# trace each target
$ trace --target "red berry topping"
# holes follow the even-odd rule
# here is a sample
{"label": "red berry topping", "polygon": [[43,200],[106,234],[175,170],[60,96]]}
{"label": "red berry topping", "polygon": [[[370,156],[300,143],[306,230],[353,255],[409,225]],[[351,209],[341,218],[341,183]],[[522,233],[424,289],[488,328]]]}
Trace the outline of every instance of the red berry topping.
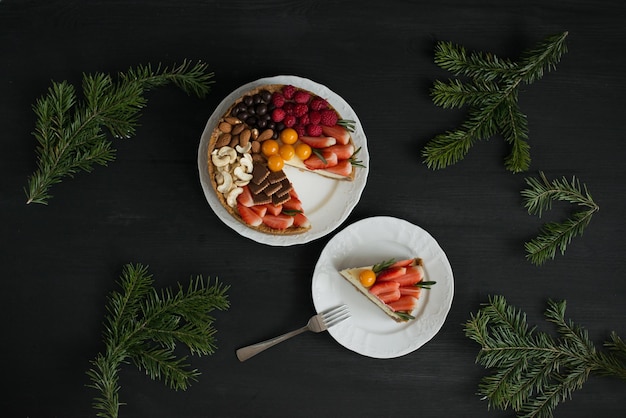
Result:
{"label": "red berry topping", "polygon": [[307,104],[310,99],[310,94],[305,91],[299,90],[297,91],[296,91],[293,97],[293,98],[296,103]]}
{"label": "red berry topping", "polygon": [[295,129],[298,134],[298,137],[301,137],[306,135],[306,130],[304,126],[299,124],[292,127]]}
{"label": "red berry topping", "polygon": [[309,115],[308,113],[303,115],[298,119],[298,123],[305,126],[309,124],[310,122]]}
{"label": "red berry topping", "polygon": [[333,110],[325,110],[321,111],[321,119],[320,123],[327,126],[332,126],[337,124],[338,118],[337,113]]}
{"label": "red berry topping", "polygon": [[285,119],[286,114],[285,110],[284,110],[280,108],[277,108],[273,110],[271,116],[272,120],[277,123],[283,121],[284,117]]}
{"label": "red berry topping", "polygon": [[306,104],[298,103],[300,104],[296,104],[294,108],[294,114],[296,117],[300,117],[308,113],[308,107]]}
{"label": "red berry topping", "polygon": [[306,126],[306,131],[308,136],[317,137],[322,135],[322,127],[319,125],[310,124]]}
{"label": "red berry topping", "polygon": [[294,112],[295,104],[292,102],[286,102],[283,107],[283,108],[287,114],[293,114]]}
{"label": "red berry topping", "polygon": [[320,112],[316,110],[311,110],[308,115],[309,119],[309,122],[316,125],[320,123],[321,121],[321,114]]}
{"label": "red berry topping", "polygon": [[310,108],[316,111],[328,109],[330,107],[329,106],[326,100],[318,97],[314,98],[313,98],[310,104]]}
{"label": "red berry topping", "polygon": [[291,100],[293,97],[296,91],[296,89],[294,86],[290,85],[286,85],[282,88],[282,92],[285,98],[289,100]]}
{"label": "red berry topping", "polygon": [[285,103],[285,98],[281,93],[277,92],[275,92],[274,94],[273,92],[272,98],[271,100],[275,107],[278,108],[282,108]]}
{"label": "red berry topping", "polygon": [[289,128],[293,127],[296,123],[297,122],[297,118],[293,115],[291,114],[287,114],[289,115],[286,115],[283,121],[283,123],[285,126],[285,127]]}

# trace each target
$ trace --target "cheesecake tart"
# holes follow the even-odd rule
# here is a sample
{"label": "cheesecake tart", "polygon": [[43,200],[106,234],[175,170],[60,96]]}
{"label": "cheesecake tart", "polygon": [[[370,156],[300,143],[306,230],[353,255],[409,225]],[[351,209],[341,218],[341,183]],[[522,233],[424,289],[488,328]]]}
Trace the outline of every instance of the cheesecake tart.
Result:
{"label": "cheesecake tart", "polygon": [[358,160],[358,153],[351,135],[354,128],[354,122],[341,119],[341,115],[324,99],[307,90],[287,84],[265,84],[249,90],[233,101],[217,122],[208,142],[207,154],[207,167],[211,184],[221,204],[231,216],[248,227],[267,234],[282,235],[300,234],[310,230],[311,225],[295,187],[283,169],[286,165],[314,175],[320,175],[335,181],[353,181],[362,163]]}
{"label": "cheesecake tart", "polygon": [[357,291],[366,297],[386,314],[398,322],[406,322],[416,318],[411,314],[417,306],[422,289],[428,289],[437,282],[425,280],[425,274],[421,257],[397,261],[394,259],[383,261],[377,264],[340,270],[341,276],[351,283]]}

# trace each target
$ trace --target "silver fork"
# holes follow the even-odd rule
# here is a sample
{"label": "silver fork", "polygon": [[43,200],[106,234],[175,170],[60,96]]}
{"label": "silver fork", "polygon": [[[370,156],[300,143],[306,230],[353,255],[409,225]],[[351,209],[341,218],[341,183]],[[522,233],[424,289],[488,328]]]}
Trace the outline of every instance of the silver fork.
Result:
{"label": "silver fork", "polygon": [[298,329],[268,340],[238,349],[236,352],[238,359],[242,362],[277,344],[297,335],[307,331],[311,331],[317,333],[324,331],[349,317],[349,313],[346,305],[341,305],[330,309],[329,309],[311,317],[306,325]]}

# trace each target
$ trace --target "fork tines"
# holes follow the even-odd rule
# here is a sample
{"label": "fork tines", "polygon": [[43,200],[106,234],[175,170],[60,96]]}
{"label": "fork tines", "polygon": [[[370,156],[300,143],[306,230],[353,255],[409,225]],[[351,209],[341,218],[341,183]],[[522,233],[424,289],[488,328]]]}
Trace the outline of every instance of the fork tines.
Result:
{"label": "fork tines", "polygon": [[322,318],[326,326],[329,327],[333,326],[346,319],[350,316],[348,309],[346,305],[341,305],[322,312]]}

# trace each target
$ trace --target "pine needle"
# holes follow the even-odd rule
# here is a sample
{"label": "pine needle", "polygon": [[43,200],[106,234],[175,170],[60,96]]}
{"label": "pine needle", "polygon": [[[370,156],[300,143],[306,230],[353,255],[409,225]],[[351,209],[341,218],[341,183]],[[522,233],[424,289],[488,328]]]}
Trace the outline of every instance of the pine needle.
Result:
{"label": "pine needle", "polygon": [[153,280],[145,266],[128,264],[124,268],[120,282],[121,292],[113,291],[108,300],[103,336],[106,349],[92,361],[92,367],[87,373],[92,382],[89,386],[97,390],[99,395],[94,398],[93,406],[99,417],[118,418],[119,408],[122,404],[119,400],[119,373],[121,366],[130,360],[153,379],[163,380],[166,385],[175,390],[184,390],[201,374],[198,370],[190,368],[186,356],[178,358],[174,352],[178,343],[186,345],[192,354],[209,355],[216,351],[214,320],[210,313],[216,309],[225,310],[229,308],[226,292],[229,288],[216,281],[204,280],[199,276],[192,280],[186,289],[179,285],[177,292],[167,289],[157,292],[153,287]]}
{"label": "pine needle", "polygon": [[551,209],[553,201],[561,201],[576,205],[584,209],[572,214],[569,218],[562,222],[549,222],[542,227],[538,236],[525,244],[527,257],[533,264],[540,265],[549,260],[553,259],[558,251],[563,255],[567,247],[576,236],[581,236],[588,225],[594,213],[599,210],[599,206],[595,203],[586,186],[580,184],[579,180],[574,176],[570,182],[565,177],[549,182],[544,173],[540,171],[539,178],[527,178],[526,182],[529,187],[521,192],[524,202],[529,214],[533,214],[541,217],[544,211]]}
{"label": "pine needle", "polygon": [[431,96],[434,104],[445,109],[468,106],[468,117],[459,128],[437,135],[427,143],[421,153],[430,169],[440,169],[456,163],[463,159],[477,141],[488,139],[499,133],[511,147],[510,155],[505,158],[505,169],[514,172],[527,171],[530,165],[530,147],[528,143],[528,128],[526,116],[519,108],[518,95],[520,85],[532,83],[542,77],[546,71],[554,70],[561,57],[566,51],[565,39],[569,33],[565,32],[547,38],[534,48],[523,53],[519,61],[515,62],[497,57],[493,54],[480,52],[468,52],[464,47],[447,42],[440,42],[435,49],[435,63],[458,77],[463,77],[468,80],[453,79],[447,82],[435,81],[431,90]]}
{"label": "pine needle", "polygon": [[466,322],[464,328],[466,336],[482,346],[475,361],[493,372],[482,378],[479,384],[478,394],[488,401],[489,406],[504,410],[510,408],[517,412],[517,417],[551,418],[557,405],[570,397],[574,391],[580,389],[592,373],[603,376],[612,376],[626,381],[626,345],[612,332],[610,341],[605,343],[609,353],[600,352],[589,339],[587,331],[570,321],[565,320],[566,302],[550,301],[544,317],[556,326],[558,338],[529,327],[524,313],[508,304],[503,296],[489,297],[489,302]]}
{"label": "pine needle", "polygon": [[37,119],[34,134],[36,141],[37,170],[28,178],[28,186],[25,190],[28,198],[27,203],[47,204],[51,196],[49,189],[67,177],[72,177],[80,171],[91,172],[95,165],[105,166],[115,159],[115,151],[112,147],[106,131],[115,138],[129,138],[135,134],[140,112],[148,104],[144,94],[151,89],[172,83],[188,94],[204,97],[209,91],[213,73],[208,73],[206,64],[185,61],[179,65],[153,68],[150,64],[129,69],[126,73],[119,73],[116,81],[109,75],[101,73],[82,75],[83,101],[78,98],[74,87],[66,82],[53,82],[46,95],[37,100],[33,107]]}

